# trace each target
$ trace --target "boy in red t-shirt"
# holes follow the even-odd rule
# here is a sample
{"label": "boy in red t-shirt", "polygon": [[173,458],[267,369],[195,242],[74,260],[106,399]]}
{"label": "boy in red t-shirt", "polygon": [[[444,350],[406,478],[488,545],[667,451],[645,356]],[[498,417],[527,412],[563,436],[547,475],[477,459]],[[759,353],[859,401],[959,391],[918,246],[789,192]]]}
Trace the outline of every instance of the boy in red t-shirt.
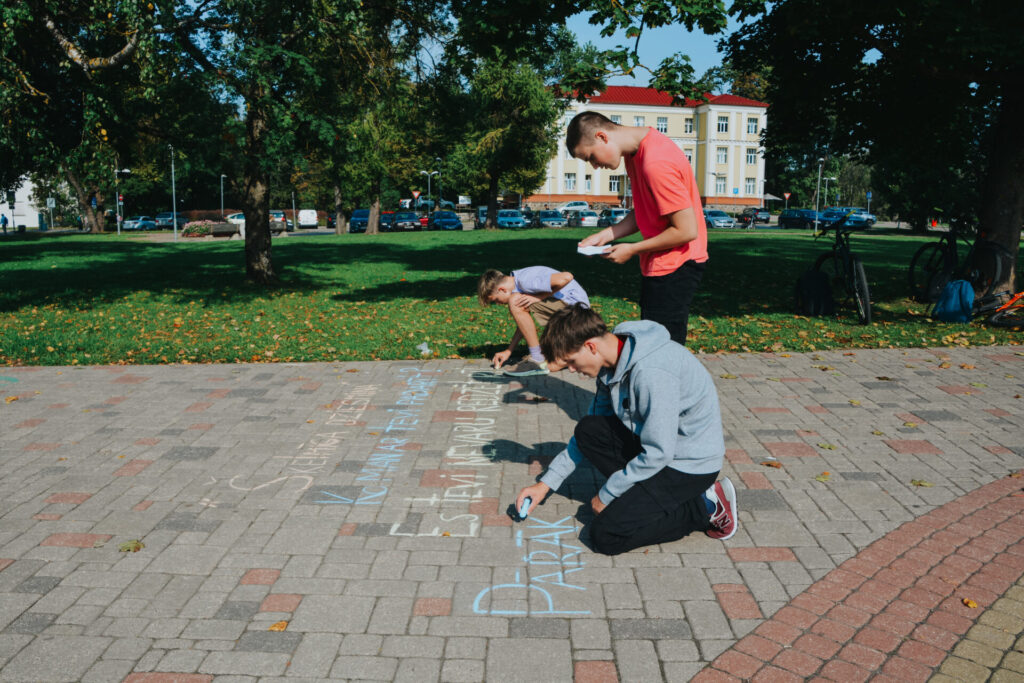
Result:
{"label": "boy in red t-shirt", "polygon": [[639,242],[614,244],[605,252],[604,257],[616,263],[626,263],[634,254],[639,256],[641,271],[641,319],[658,322],[667,328],[673,340],[685,345],[690,304],[702,277],[707,259],[707,234],[696,179],[686,156],[668,137],[651,128],[618,125],[598,112],[585,111],[575,116],[567,128],[566,147],[574,157],[588,162],[595,168],[616,169],[623,159],[631,183],[634,206],[622,221],[589,236],[580,242],[579,246],[601,246],[639,231],[644,239]]}

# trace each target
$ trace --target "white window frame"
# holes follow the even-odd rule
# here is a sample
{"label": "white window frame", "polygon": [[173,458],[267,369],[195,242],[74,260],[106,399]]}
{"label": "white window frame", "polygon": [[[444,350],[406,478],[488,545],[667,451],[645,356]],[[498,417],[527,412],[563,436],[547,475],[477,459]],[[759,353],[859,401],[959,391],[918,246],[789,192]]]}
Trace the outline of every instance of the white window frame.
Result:
{"label": "white window frame", "polygon": [[633,125],[636,127],[645,127],[645,116],[641,115],[634,115],[633,120]]}
{"label": "white window frame", "polygon": [[726,193],[726,179],[723,177],[716,177],[715,182],[715,192],[717,196],[724,196]]}
{"label": "white window frame", "polygon": [[591,193],[592,189],[592,174],[586,174],[585,176],[584,185],[585,189],[585,193]]}
{"label": "white window frame", "polygon": [[564,174],[564,180],[563,185],[565,191],[575,191],[576,187],[576,173],[573,172],[571,173],[568,172]]}
{"label": "white window frame", "polygon": [[747,165],[755,165],[757,162],[757,148],[746,148],[746,161]]}
{"label": "white window frame", "polygon": [[716,163],[720,164],[724,164],[728,163],[728,147],[716,147]]}
{"label": "white window frame", "polygon": [[687,117],[684,121],[684,133],[691,134],[694,132],[694,117]]}
{"label": "white window frame", "polygon": [[610,175],[609,178],[609,192],[616,193],[620,191],[621,175]]}
{"label": "white window frame", "polygon": [[667,135],[668,129],[668,116],[657,116],[656,127],[657,131]]}
{"label": "white window frame", "polygon": [[717,133],[728,133],[729,127],[729,115],[717,115]]}
{"label": "white window frame", "polygon": [[691,166],[693,165],[693,151],[690,149],[684,149],[684,154],[686,157]]}
{"label": "white window frame", "polygon": [[756,195],[756,178],[747,177],[745,180],[745,194],[749,196]]}
{"label": "white window frame", "polygon": [[758,134],[759,122],[757,118],[753,117],[747,117],[747,134]]}
{"label": "white window frame", "polygon": [[621,115],[610,115],[610,120],[614,123],[622,125],[621,124],[621,119],[622,119]]}

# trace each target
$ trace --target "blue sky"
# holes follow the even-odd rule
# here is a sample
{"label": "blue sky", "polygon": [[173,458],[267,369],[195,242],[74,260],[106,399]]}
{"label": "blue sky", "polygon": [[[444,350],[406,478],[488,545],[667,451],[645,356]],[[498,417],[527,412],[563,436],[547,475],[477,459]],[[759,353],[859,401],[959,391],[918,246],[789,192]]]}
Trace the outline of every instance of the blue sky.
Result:
{"label": "blue sky", "polygon": [[[716,44],[722,35],[708,36],[698,30],[689,33],[683,25],[677,25],[654,29],[646,29],[641,39],[639,53],[642,63],[654,68],[665,58],[677,52],[689,55],[696,77],[701,76],[709,67],[720,65],[722,57],[717,51]],[[566,26],[576,34],[579,43],[591,42],[601,49],[609,49],[621,44],[633,44],[625,41],[623,31],[610,38],[601,38],[600,27],[587,24],[588,14],[578,14],[569,19]],[[627,85],[646,86],[649,75],[646,71],[639,70],[637,78],[619,76],[609,79],[609,85]],[[730,17],[727,30],[730,34],[739,24]]]}

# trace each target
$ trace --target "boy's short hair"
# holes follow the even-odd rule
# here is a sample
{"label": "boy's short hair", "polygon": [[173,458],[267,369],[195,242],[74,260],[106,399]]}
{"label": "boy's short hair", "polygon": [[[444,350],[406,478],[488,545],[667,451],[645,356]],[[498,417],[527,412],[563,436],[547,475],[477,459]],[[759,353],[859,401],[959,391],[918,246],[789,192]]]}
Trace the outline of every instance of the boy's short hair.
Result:
{"label": "boy's short hair", "polygon": [[540,340],[541,349],[544,356],[549,362],[562,359],[575,352],[589,339],[602,336],[608,332],[607,326],[600,315],[582,303],[576,303],[557,312],[551,316]]}
{"label": "boy's short hair", "polygon": [[478,297],[481,305],[485,306],[491,303],[490,298],[506,276],[504,273],[496,269],[488,269],[481,277],[478,283]]}
{"label": "boy's short hair", "polygon": [[566,146],[570,154],[574,156],[576,148],[581,142],[590,138],[598,130],[610,130],[619,125],[604,115],[593,111],[585,111],[576,115],[569,123],[566,134]]}

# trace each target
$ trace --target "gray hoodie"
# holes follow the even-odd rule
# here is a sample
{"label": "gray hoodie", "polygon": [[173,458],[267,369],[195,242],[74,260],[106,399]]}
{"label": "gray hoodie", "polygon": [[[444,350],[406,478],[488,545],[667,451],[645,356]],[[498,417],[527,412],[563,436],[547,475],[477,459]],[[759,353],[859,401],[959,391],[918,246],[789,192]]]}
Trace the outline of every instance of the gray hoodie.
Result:
{"label": "gray hoodie", "polygon": [[[613,332],[626,339],[617,365],[612,369],[602,369],[597,378],[596,395],[590,409],[591,415],[614,415],[641,438],[642,451],[621,470],[611,475],[598,494],[602,502],[609,504],[636,483],[650,478],[666,466],[689,474],[710,474],[720,471],[725,450],[717,392],[710,374],[689,350],[671,340],[668,331],[660,324],[649,321],[622,322]],[[556,491],[583,457],[574,438],[554,459],[540,480]]]}

